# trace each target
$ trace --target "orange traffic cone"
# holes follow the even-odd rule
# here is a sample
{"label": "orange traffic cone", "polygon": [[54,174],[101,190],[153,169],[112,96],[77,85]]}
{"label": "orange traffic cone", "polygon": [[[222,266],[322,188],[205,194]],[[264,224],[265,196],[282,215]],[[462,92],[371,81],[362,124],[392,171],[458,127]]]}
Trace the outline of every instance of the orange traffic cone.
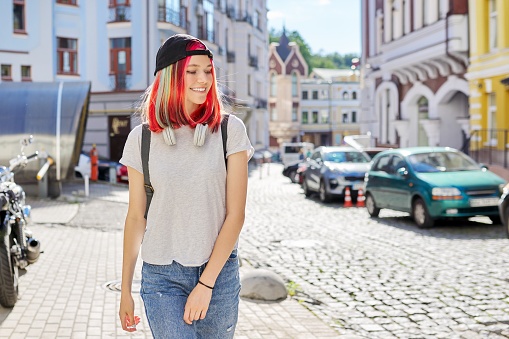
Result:
{"label": "orange traffic cone", "polygon": [[350,188],[348,187],[346,187],[345,190],[344,203],[343,207],[353,207],[352,201],[351,198]]}
{"label": "orange traffic cone", "polygon": [[364,197],[362,188],[361,187],[358,191],[356,207],[365,207],[365,197]]}

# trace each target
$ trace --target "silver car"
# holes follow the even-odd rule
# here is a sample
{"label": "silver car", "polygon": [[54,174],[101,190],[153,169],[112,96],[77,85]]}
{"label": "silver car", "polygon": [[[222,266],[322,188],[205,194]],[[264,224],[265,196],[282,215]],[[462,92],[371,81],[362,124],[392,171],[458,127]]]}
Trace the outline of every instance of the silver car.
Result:
{"label": "silver car", "polygon": [[314,192],[318,192],[321,202],[329,202],[334,197],[344,197],[346,187],[350,189],[351,196],[355,201],[359,189],[363,188],[365,173],[369,170],[371,158],[365,153],[350,147],[333,147],[323,146],[315,149],[312,154],[308,162],[308,167],[304,173],[304,177],[302,185],[305,195],[309,196]]}

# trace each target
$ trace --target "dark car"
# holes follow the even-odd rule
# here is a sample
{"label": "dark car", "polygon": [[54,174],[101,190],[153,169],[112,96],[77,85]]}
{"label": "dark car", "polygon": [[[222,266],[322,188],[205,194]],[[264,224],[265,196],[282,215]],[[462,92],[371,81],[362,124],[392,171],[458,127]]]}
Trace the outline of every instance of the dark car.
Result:
{"label": "dark car", "polygon": [[378,216],[380,209],[385,208],[410,213],[418,227],[432,227],[436,219],[455,218],[467,218],[479,215],[487,216],[495,223],[499,223],[500,219],[497,206],[505,180],[491,172],[460,151],[447,147],[416,147],[394,149],[382,152],[375,156],[371,167],[366,177],[365,195],[366,199],[365,205],[369,214],[373,217]]}
{"label": "dark car", "polygon": [[326,202],[330,200],[334,197],[344,197],[346,187],[350,189],[352,198],[356,199],[358,191],[363,187],[365,174],[369,168],[371,160],[367,154],[350,147],[334,147],[322,146],[315,149],[307,163],[307,167],[303,174],[302,187],[306,196],[310,196],[314,192],[318,192],[321,201]]}
{"label": "dark car", "polygon": [[509,239],[509,182],[508,184],[504,186],[502,195],[498,205],[500,218],[505,230],[506,234],[506,235]]}

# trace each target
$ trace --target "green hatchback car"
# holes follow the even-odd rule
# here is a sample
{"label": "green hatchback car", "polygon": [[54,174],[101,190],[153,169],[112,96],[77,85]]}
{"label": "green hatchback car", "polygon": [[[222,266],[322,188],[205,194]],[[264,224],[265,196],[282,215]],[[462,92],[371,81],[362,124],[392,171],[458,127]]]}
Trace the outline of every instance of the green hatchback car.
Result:
{"label": "green hatchback car", "polygon": [[455,149],[446,147],[416,147],[393,149],[381,152],[374,157],[372,165],[365,177],[365,203],[368,213],[373,217],[377,217],[381,208],[386,208],[410,213],[418,227],[424,228],[433,226],[435,220],[443,218],[466,218],[479,215],[487,216],[495,223],[500,223],[498,203],[505,181],[479,164],[463,153]]}

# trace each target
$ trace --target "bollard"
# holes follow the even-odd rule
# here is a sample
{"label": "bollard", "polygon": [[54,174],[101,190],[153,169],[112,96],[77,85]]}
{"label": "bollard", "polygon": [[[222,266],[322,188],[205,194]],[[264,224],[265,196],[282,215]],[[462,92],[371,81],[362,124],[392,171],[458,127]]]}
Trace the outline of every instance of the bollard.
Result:
{"label": "bollard", "polygon": [[116,177],[116,167],[114,163],[110,163],[109,172],[109,182],[111,183],[115,183],[117,182]]}
{"label": "bollard", "polygon": [[89,195],[89,177],[90,176],[86,175],[84,177],[85,192],[85,196],[88,197]]}

